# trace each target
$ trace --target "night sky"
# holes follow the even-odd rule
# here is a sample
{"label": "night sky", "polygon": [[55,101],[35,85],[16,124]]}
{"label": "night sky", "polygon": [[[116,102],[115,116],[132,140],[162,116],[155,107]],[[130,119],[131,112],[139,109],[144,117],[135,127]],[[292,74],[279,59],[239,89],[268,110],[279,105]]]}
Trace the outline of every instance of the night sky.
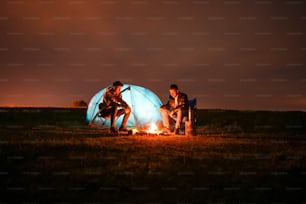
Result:
{"label": "night sky", "polygon": [[245,0],[241,1],[193,0],[0,0],[0,106],[70,106],[73,100],[84,99],[87,103],[94,94],[116,80],[149,88],[158,95],[163,102],[167,101],[169,84],[177,83],[181,91],[187,93],[190,98],[197,97],[199,108],[213,108],[251,110],[306,110],[306,2],[302,0]]}

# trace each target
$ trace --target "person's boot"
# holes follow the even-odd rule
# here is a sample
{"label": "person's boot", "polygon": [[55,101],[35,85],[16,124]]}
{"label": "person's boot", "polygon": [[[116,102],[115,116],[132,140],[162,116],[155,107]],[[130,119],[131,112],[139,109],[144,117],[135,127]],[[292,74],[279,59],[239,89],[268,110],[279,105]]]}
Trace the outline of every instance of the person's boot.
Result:
{"label": "person's boot", "polygon": [[174,128],[173,134],[178,135],[182,134],[181,133],[181,132],[180,128]]}
{"label": "person's boot", "polygon": [[124,126],[121,126],[119,129],[119,131],[124,131],[125,132],[129,130]]}
{"label": "person's boot", "polygon": [[118,129],[114,127],[111,127],[110,130],[111,133],[113,133],[117,134],[118,133]]}
{"label": "person's boot", "polygon": [[163,126],[162,133],[163,134],[171,134],[171,132],[170,128],[164,127]]}

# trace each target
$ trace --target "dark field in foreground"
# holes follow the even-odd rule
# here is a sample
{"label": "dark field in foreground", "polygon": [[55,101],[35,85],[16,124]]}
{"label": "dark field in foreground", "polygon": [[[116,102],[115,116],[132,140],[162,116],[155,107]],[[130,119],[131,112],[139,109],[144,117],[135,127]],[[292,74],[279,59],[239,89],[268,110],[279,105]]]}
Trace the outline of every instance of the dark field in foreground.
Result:
{"label": "dark field in foreground", "polygon": [[[306,202],[306,164],[305,160],[306,150],[305,113],[297,112],[289,113],[217,111],[213,112],[203,111],[207,117],[203,114],[199,118],[198,136],[145,136],[111,137],[97,129],[88,129],[84,120],[84,109],[2,109],[1,116],[0,157],[0,203],[10,202],[35,203],[301,203]],[[274,114],[278,115],[274,122],[270,116]],[[244,118],[243,114],[251,114]],[[267,122],[261,124],[261,119]]]}

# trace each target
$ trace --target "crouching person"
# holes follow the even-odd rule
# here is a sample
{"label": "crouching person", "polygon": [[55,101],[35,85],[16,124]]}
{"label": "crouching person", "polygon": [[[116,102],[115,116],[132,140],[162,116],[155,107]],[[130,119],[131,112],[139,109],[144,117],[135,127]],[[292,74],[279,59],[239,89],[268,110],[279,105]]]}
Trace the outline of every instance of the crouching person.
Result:
{"label": "crouching person", "polygon": [[173,83],[170,87],[169,92],[170,93],[168,102],[160,107],[160,110],[162,114],[163,122],[163,127],[164,125],[163,132],[166,133],[171,133],[170,124],[169,118],[172,118],[175,122],[175,127],[173,133],[175,134],[179,134],[181,122],[182,122],[183,117],[188,115],[188,105],[189,107],[188,100],[188,96],[184,93],[180,92],[177,85]]}
{"label": "crouching person", "polygon": [[120,81],[115,81],[112,86],[112,87],[107,88],[103,96],[103,100],[101,104],[99,106],[101,116],[105,118],[110,117],[111,125],[110,130],[113,134],[118,132],[118,130],[116,126],[116,118],[124,114],[124,115],[121,126],[120,125],[119,131],[127,131],[126,125],[131,112],[131,108],[129,106],[122,98],[121,89],[123,85]]}

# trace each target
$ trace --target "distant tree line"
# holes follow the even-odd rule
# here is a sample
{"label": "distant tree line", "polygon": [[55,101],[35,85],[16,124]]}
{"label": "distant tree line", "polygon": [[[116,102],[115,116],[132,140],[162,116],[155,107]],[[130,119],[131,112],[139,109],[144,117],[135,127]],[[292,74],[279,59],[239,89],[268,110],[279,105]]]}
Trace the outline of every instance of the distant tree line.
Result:
{"label": "distant tree line", "polygon": [[72,107],[87,107],[88,106],[87,102],[86,102],[83,100],[74,100],[72,103]]}

